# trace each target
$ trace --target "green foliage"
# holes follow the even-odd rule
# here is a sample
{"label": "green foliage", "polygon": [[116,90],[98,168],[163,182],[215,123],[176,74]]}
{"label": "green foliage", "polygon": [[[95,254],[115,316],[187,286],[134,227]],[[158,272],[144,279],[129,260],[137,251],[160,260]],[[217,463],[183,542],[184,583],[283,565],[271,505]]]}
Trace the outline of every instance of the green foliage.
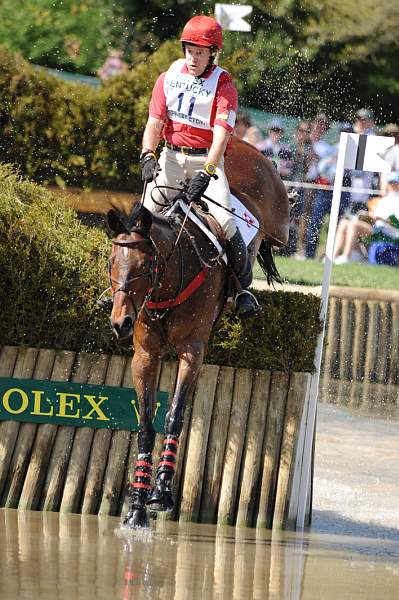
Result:
{"label": "green foliage", "polygon": [[166,42],[163,47],[125,75],[112,78],[97,90],[87,85],[66,82],[33,68],[17,55],[11,54],[4,46],[0,46],[0,147],[3,161],[17,165],[23,173],[41,183],[130,190],[139,190],[141,185],[138,164],[142,133],[148,116],[148,105],[152,88],[160,72],[166,69],[171,60],[180,55],[181,49],[177,43]]}
{"label": "green foliage", "polygon": [[[0,323],[1,344],[22,345],[80,351],[127,353],[127,347],[114,342],[107,318],[96,306],[95,301],[108,284],[106,265],[110,245],[103,231],[85,227],[59,197],[32,183],[21,180],[9,166],[0,165],[0,268],[2,275],[0,282],[0,309],[3,317]],[[209,348],[207,361],[236,366],[264,369],[293,370],[312,370],[314,349],[319,328],[317,315],[319,303],[317,297],[278,292],[264,292],[258,294],[263,310],[263,314],[253,321],[242,324],[226,314],[218,325]]]}
{"label": "green foliage", "polygon": [[37,64],[85,73],[95,73],[106,57],[109,47],[114,44],[118,46],[123,35],[123,19],[113,12],[113,2],[109,0],[64,0],[58,3],[53,0],[18,0],[17,7],[14,0],[3,0],[0,4],[0,39],[10,50],[22,53],[24,57]]}
{"label": "green foliage", "polygon": [[[355,262],[346,264],[333,266],[331,284],[337,286],[358,287],[363,288],[386,289],[391,290],[399,288],[399,269],[395,267],[380,265],[371,265],[367,263]],[[305,261],[298,261],[293,258],[276,256],[276,262],[277,266],[285,281],[291,284],[299,284],[309,286],[321,286],[323,277],[324,265],[321,261],[309,259]],[[265,278],[261,272],[260,267],[255,267],[255,276],[258,278]]]}
{"label": "green foliage", "polygon": [[212,336],[206,360],[214,364],[270,370],[291,371],[313,371],[314,354],[318,335],[321,329],[318,317],[320,302],[319,297],[298,293],[276,292],[262,292],[257,291],[256,295],[262,307],[262,312],[257,318],[242,322],[229,313],[224,316]]}
{"label": "green foliage", "polygon": [[[360,105],[370,105],[382,122],[399,119],[397,99],[397,73],[399,65],[398,12],[390,0],[365,0],[361,5],[355,0],[270,0],[254,0],[252,4],[254,11],[248,19],[252,28],[251,33],[224,31],[225,42],[220,64],[228,65],[235,74],[242,104],[273,112],[310,118],[321,109],[334,119],[348,120]],[[124,57],[132,67],[139,66],[148,54],[160,49],[165,41],[177,40],[185,21],[197,14],[213,14],[215,4],[209,0],[154,0],[147,2],[100,0],[18,0],[1,0],[0,5],[0,39],[10,50],[21,52],[24,57],[37,64],[90,74],[96,73],[111,46],[124,50]],[[148,70],[145,75],[151,79],[155,73]]]}
{"label": "green foliage", "polygon": [[105,268],[109,245],[103,232],[82,226],[73,211],[57,196],[32,183],[22,181],[9,167],[0,164],[0,268],[2,275],[0,279],[0,309],[2,316],[0,324],[0,338],[3,344],[9,344],[72,349],[105,349],[112,350],[112,342],[108,325],[94,305],[99,291],[107,286],[107,281]]}

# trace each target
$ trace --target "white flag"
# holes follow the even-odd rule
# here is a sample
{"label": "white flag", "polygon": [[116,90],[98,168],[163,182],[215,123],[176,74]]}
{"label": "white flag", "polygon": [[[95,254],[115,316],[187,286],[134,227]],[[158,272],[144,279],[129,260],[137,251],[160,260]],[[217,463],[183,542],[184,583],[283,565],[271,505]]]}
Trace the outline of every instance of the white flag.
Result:
{"label": "white flag", "polygon": [[387,173],[391,172],[391,166],[382,158],[388,148],[394,145],[395,139],[390,137],[350,133],[343,133],[340,135],[348,137],[347,138],[344,165],[345,169],[368,171],[372,172]]}
{"label": "white flag", "polygon": [[248,5],[219,4],[215,4],[215,18],[221,25],[224,30],[239,31],[251,31],[251,25],[242,18],[252,13],[253,7]]}

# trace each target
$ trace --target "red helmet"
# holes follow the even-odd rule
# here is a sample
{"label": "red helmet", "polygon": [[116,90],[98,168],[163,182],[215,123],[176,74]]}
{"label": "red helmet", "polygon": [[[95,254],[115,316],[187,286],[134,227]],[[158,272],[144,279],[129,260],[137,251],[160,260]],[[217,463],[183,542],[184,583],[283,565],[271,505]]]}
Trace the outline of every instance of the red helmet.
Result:
{"label": "red helmet", "polygon": [[222,27],[214,18],[206,16],[195,16],[187,22],[183,30],[180,40],[182,42],[190,43],[194,45],[208,47],[215,47],[221,50],[222,48]]}

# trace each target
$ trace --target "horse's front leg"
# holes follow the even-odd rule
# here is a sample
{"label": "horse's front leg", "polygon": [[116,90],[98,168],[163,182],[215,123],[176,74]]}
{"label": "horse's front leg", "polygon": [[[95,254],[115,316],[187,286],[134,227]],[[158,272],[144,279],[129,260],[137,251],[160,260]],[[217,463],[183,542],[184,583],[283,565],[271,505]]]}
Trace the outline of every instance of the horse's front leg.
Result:
{"label": "horse's front leg", "polygon": [[155,484],[147,503],[151,510],[158,511],[165,511],[172,510],[174,503],[171,487],[171,483],[174,475],[180,434],[183,426],[184,412],[187,400],[193,392],[196,384],[204,356],[205,344],[197,341],[188,343],[179,353],[179,366],[176,386],[171,405],[165,419],[165,436],[162,450],[157,470]]}
{"label": "horse's front leg", "polygon": [[124,519],[124,525],[133,528],[148,527],[148,519],[146,505],[151,488],[152,466],[152,455],[155,439],[155,432],[152,421],[156,397],[157,375],[159,360],[159,353],[157,348],[154,353],[145,351],[139,346],[135,346],[135,355],[132,360],[132,371],[133,381],[139,403],[140,425],[138,436],[138,451],[133,482],[128,482],[131,489],[131,507]]}

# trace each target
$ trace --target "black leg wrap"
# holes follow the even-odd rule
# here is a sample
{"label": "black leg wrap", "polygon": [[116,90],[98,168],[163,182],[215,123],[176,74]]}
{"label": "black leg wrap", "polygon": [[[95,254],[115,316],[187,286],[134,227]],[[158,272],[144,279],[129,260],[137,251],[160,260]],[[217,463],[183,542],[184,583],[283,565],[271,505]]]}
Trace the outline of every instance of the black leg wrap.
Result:
{"label": "black leg wrap", "polygon": [[147,502],[148,507],[154,511],[171,511],[174,506],[174,501],[171,486],[171,482],[174,476],[178,445],[178,440],[177,436],[167,435],[164,440],[163,447],[156,477],[155,483]]}
{"label": "black leg wrap", "polygon": [[135,475],[133,483],[129,484],[131,488],[131,507],[127,514],[123,520],[123,525],[132,529],[144,528],[149,526],[146,508],[146,504],[151,487],[152,463],[152,458],[149,452],[144,454],[139,454],[135,466]]}

